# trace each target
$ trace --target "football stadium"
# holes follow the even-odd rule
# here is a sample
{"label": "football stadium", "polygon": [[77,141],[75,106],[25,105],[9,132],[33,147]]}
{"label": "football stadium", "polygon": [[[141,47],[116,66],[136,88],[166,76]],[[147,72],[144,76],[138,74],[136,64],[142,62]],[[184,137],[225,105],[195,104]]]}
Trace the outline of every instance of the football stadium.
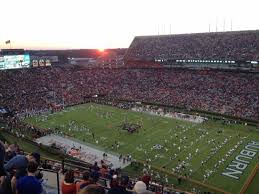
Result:
{"label": "football stadium", "polygon": [[147,35],[135,35],[128,48],[108,49],[19,49],[11,47],[12,40],[5,41],[5,46],[0,53],[0,190],[0,194],[166,194],[259,194],[259,30],[231,30],[230,31]]}
{"label": "football stadium", "polygon": [[[189,192],[234,193],[247,192],[257,181],[259,141],[258,126],[259,107],[258,98],[258,65],[247,61],[258,60],[259,41],[259,31],[241,31],[239,32],[230,32],[140,37],[136,37],[125,54],[122,67],[87,67],[81,65],[71,66],[48,66],[25,68],[7,71],[1,71],[1,94],[3,131],[2,137],[10,140],[10,136],[18,137],[19,141],[24,141],[34,146],[43,146],[48,149],[53,149],[46,157],[50,158],[58,149],[58,155],[83,162],[89,166],[102,161],[111,169],[121,169],[122,173],[131,174],[133,180],[142,174],[143,170],[151,176],[155,190],[162,189],[158,186]],[[220,49],[211,53],[206,49],[209,43],[204,41],[198,50],[194,47],[187,50],[184,44],[201,39],[211,41],[211,35],[215,39]],[[167,47],[180,50],[176,54],[168,53]],[[230,44],[232,37],[234,45],[239,40],[239,49]],[[165,45],[165,51],[161,45],[158,49],[154,49],[153,44]],[[249,42],[254,42],[255,46],[251,52]],[[228,45],[224,45],[225,36],[228,36]],[[216,56],[214,60],[204,60],[212,57],[212,54]],[[204,56],[200,59],[192,60],[198,56]],[[172,44],[180,40],[182,44]],[[177,54],[177,59],[171,59]]]}

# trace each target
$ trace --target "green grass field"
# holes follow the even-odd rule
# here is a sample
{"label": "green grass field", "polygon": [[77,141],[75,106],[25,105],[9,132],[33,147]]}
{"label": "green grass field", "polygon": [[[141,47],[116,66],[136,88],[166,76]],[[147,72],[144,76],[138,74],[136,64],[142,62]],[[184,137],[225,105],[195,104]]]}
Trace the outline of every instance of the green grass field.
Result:
{"label": "green grass field", "polygon": [[251,194],[249,193],[254,194],[259,194],[259,183],[258,185],[259,181],[259,171],[257,171],[257,172],[251,183],[249,187],[245,193],[246,194]]}
{"label": "green grass field", "polygon": [[[180,175],[187,174],[189,178],[220,188],[231,193],[238,193],[246,179],[258,161],[258,153],[249,164],[238,180],[222,175],[221,174],[230,163],[251,140],[259,142],[259,136],[258,129],[248,126],[233,124],[224,124],[219,121],[207,121],[201,124],[197,124],[189,122],[154,116],[144,113],[139,113],[127,110],[120,109],[109,106],[94,104],[89,104],[91,103],[67,108],[64,111],[52,114],[37,116],[25,119],[25,121],[41,128],[58,128],[64,132],[84,142],[92,144],[106,150],[107,152],[111,151],[120,154],[131,154],[134,159],[141,161],[151,160],[150,165],[154,168],[158,169],[162,168],[169,173],[177,173],[177,167],[184,161],[185,168],[180,168]],[[120,125],[125,121],[132,123],[141,124],[142,128],[137,132],[131,134],[123,130],[122,131]],[[224,158],[224,162],[216,168],[214,165]],[[118,148],[111,148],[116,141],[120,144]],[[161,145],[162,149],[156,149],[152,147],[155,145]],[[236,149],[232,153],[227,156],[226,155],[232,148]],[[219,148],[214,154],[210,153],[217,147]],[[95,139],[91,136],[94,132]],[[237,142],[242,142],[237,147]]]}

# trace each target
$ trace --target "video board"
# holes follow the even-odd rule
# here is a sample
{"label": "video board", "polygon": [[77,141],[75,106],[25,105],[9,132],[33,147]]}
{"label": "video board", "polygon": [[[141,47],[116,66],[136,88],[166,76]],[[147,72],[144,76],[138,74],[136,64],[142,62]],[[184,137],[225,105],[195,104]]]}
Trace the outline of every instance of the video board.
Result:
{"label": "video board", "polygon": [[32,55],[30,59],[31,59],[31,63],[32,67],[37,67],[50,66],[53,64],[51,63],[56,63],[60,60],[58,60],[58,56],[38,56]]}
{"label": "video board", "polygon": [[47,66],[51,66],[51,61],[48,59],[42,59],[36,60],[38,59],[33,59],[32,62],[32,67],[38,67]]}
{"label": "video board", "polygon": [[0,70],[9,69],[27,68],[31,67],[30,66],[30,58],[29,54],[25,54],[23,55],[10,55],[0,56]]}
{"label": "video board", "polygon": [[4,57],[2,56],[0,56],[0,69],[4,69],[5,65],[4,64]]}

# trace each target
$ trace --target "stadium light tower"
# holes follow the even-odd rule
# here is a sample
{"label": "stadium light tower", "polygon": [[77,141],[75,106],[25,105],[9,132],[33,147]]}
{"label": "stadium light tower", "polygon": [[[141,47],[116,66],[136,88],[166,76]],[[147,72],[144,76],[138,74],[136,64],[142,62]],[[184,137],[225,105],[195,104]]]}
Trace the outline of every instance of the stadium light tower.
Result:
{"label": "stadium light tower", "polygon": [[225,31],[225,19],[224,17],[223,27],[223,31]]}
{"label": "stadium light tower", "polygon": [[216,33],[218,30],[217,31],[218,24],[218,18],[216,18]]}

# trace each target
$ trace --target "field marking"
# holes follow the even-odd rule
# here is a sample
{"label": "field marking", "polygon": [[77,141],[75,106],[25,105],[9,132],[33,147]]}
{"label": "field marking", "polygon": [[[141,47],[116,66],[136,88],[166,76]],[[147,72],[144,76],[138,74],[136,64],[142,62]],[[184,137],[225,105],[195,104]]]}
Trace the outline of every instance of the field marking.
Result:
{"label": "field marking", "polygon": [[[85,107],[77,107],[70,110],[68,111],[70,112],[83,110],[87,108],[87,106],[83,106]],[[156,137],[152,137],[157,133],[145,133],[147,134],[143,134],[143,136],[149,136],[147,137],[151,139]],[[188,133],[188,138],[194,136],[198,136],[198,134],[194,134],[190,133],[190,131],[185,132]],[[160,130],[155,130],[160,128],[156,127],[150,127],[146,129],[148,130],[149,129],[151,130],[158,131]],[[103,146],[108,143],[106,142],[102,142],[100,145],[106,149],[108,148],[109,150],[109,147]],[[184,149],[181,149],[182,151],[181,156],[186,155],[184,154],[188,152]],[[200,147],[202,147],[202,151],[207,146],[201,146],[197,143],[195,141],[195,145],[197,145]],[[137,154],[138,157],[140,157],[140,152],[138,153],[136,153],[137,151],[138,150],[134,150],[133,154]],[[149,142],[146,142],[144,145],[142,142],[143,147],[147,147],[148,144],[149,146]],[[159,141],[163,141],[164,136],[164,132],[162,137],[161,135],[161,140],[159,137]],[[223,140],[224,137],[228,137],[225,133],[221,135]],[[208,127],[204,126],[205,128],[209,128],[210,131],[212,127],[210,124]],[[102,110],[101,104],[100,107],[98,105],[97,110]],[[160,159],[158,158],[153,161],[155,164]],[[131,144],[130,144],[128,145],[132,145],[127,147],[131,148],[136,146]],[[129,115],[127,110],[125,113],[123,113],[121,114],[125,114]],[[233,132],[233,129],[231,128],[226,129],[226,130],[230,130],[231,129]],[[177,138],[173,137],[175,138],[169,140],[169,141],[171,140],[173,141]],[[227,131],[227,134],[230,134],[230,131]],[[168,154],[165,154],[166,157],[169,157]],[[116,115],[115,119],[118,120],[118,118]],[[199,166],[197,170],[195,171],[199,170],[200,166]],[[107,112],[107,110],[104,110],[104,112]],[[160,118],[157,118],[157,120],[160,120]],[[223,125],[224,131],[225,129],[225,127]],[[179,133],[179,132],[177,129],[177,133]],[[127,152],[123,149],[124,151],[122,152]],[[143,115],[147,115],[145,114],[140,114]],[[205,138],[208,139],[209,137]],[[207,152],[206,157],[208,154]],[[149,121],[148,121],[146,122],[151,122]],[[190,127],[189,124],[188,127]],[[118,136],[115,137],[118,138]],[[140,141],[139,145],[141,143]],[[153,146],[151,145],[150,145],[151,147]],[[152,120],[151,121],[153,124]],[[170,130],[169,128],[168,131]],[[185,133],[181,134],[182,135]],[[221,139],[220,136],[219,138]],[[94,105],[96,105],[95,103]],[[109,110],[108,112],[110,112]],[[183,130],[182,128],[181,130]],[[196,128],[195,130],[197,130]],[[145,142],[144,140],[143,142]],[[118,151],[117,149],[116,151]],[[153,156],[151,157],[153,158]],[[242,131],[243,133],[243,130]],[[179,141],[179,138],[178,139]],[[182,148],[182,145],[181,146]],[[172,149],[173,151],[173,148]],[[150,156],[150,153],[149,154]],[[211,164],[211,161],[210,162]]]}
{"label": "field marking", "polygon": [[[199,146],[202,144],[199,142],[195,142],[193,145],[193,146],[189,146],[183,149],[182,151],[178,152],[179,153],[178,157],[180,157],[180,155],[183,155],[188,152],[188,148],[192,147],[196,146],[195,147],[199,148],[202,147],[202,150],[201,148],[200,153],[203,149],[204,150],[203,146]],[[172,162],[173,161],[170,161],[168,162],[161,166],[161,167],[166,166]],[[193,153],[195,152],[194,150]]]}
{"label": "field marking", "polygon": [[[154,137],[152,136],[158,132],[161,132],[159,130],[155,130],[156,127],[152,127],[153,130],[154,128],[154,132],[150,133],[148,133],[148,136],[151,136]],[[144,143],[141,145],[145,145],[141,147],[143,147],[146,145],[149,145],[148,141],[147,143]],[[154,162],[158,160],[159,160],[159,158],[155,158],[155,159],[151,161]],[[177,132],[180,132],[184,129],[181,129],[175,128],[179,131]],[[178,153],[180,153],[189,147],[189,146],[183,150]],[[137,150],[135,149],[136,150],[132,152],[135,153],[139,150]],[[187,130],[183,133],[186,133],[186,135],[188,131]],[[174,154],[177,152],[174,152],[170,154]],[[170,139],[173,140],[177,137],[172,138],[174,139]],[[188,130],[190,130],[189,128]],[[182,133],[181,135],[183,135]]]}
{"label": "field marking", "polygon": [[[152,168],[161,172],[163,172],[167,174],[171,175],[178,178],[180,177],[185,180],[198,185],[211,189],[215,191],[217,191],[221,193],[228,194],[232,194],[220,188],[216,187],[215,186],[206,184],[191,178],[189,178],[173,173],[166,170],[162,168],[158,167],[154,165],[151,165]],[[143,164],[145,164],[145,162],[140,160],[137,161],[140,162]]]}
{"label": "field marking", "polygon": [[[204,167],[202,166],[204,165],[199,165],[197,169],[196,168],[195,172]],[[218,150],[219,152],[223,150],[223,149],[225,146],[229,146],[228,145],[224,145],[224,146],[223,148],[223,146]],[[236,143],[236,141],[233,141],[236,139],[233,139],[234,137],[229,141],[233,140],[232,144],[233,143]],[[208,161],[212,159],[211,157]],[[228,150],[225,150],[226,153]],[[229,144],[231,143],[229,142],[228,142]],[[237,135],[236,137],[238,137]],[[205,163],[205,165],[206,165],[206,164]]]}

